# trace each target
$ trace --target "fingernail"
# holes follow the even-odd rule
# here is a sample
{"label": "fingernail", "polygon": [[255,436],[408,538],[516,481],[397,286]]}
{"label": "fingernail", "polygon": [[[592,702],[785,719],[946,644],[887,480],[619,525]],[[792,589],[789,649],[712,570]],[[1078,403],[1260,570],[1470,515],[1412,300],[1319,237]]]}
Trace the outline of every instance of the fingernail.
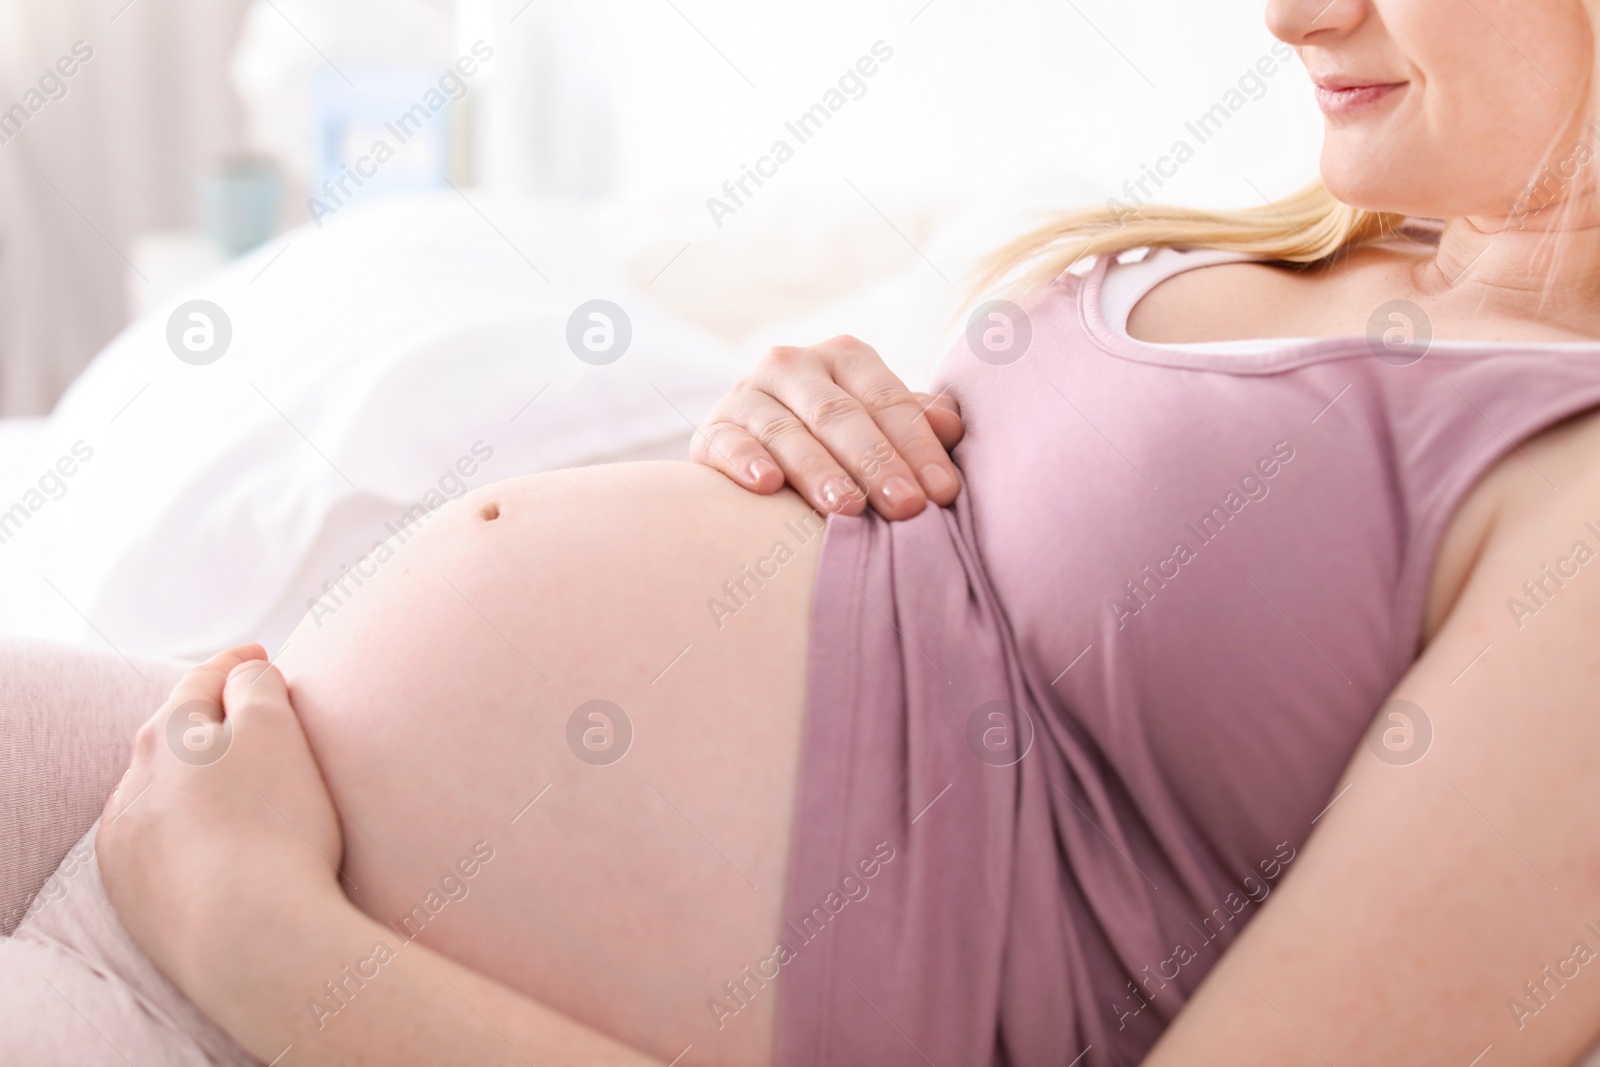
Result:
{"label": "fingernail", "polygon": [[252,684],[264,673],[268,666],[267,662],[262,660],[250,660],[235,666],[230,673],[229,679],[238,678]]}
{"label": "fingernail", "polygon": [[881,492],[886,501],[893,506],[914,499],[917,494],[916,489],[903,478],[897,476],[887,481],[883,486]]}
{"label": "fingernail", "polygon": [[779,469],[765,458],[757,458],[751,462],[748,469],[751,481],[758,484],[768,472],[774,472]]}
{"label": "fingernail", "polygon": [[943,467],[936,464],[930,464],[921,469],[920,476],[923,484],[930,494],[942,494],[955,487],[954,479]]}
{"label": "fingernail", "polygon": [[823,486],[821,492],[825,509],[831,512],[836,512],[843,508],[850,498],[857,494],[854,484],[848,478],[837,476],[828,480]]}

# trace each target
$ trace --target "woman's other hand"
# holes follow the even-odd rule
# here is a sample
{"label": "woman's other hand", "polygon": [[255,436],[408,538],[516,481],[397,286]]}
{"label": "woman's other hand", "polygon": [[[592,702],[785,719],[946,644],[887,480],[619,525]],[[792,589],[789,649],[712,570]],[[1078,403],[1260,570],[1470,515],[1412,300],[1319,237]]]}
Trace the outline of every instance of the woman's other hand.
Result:
{"label": "woman's other hand", "polygon": [[693,440],[692,460],[721,471],[742,486],[763,495],[776,492],[787,483],[823,513],[860,514],[869,502],[887,520],[907,519],[921,512],[929,499],[941,506],[953,501],[961,489],[956,469],[948,454],[965,432],[954,399],[911,392],[871,347],[847,335],[820,344],[804,348],[776,347],[715,408]]}
{"label": "woman's other hand", "polygon": [[258,956],[308,907],[345,902],[339,884],[342,837],[335,810],[291,703],[282,675],[267,663],[261,646],[248,645],[225,652],[189,672],[159,711],[138,732],[131,767],[104,808],[96,840],[99,867],[111,902],[132,937],[166,975],[204,1008],[221,1008],[210,1001],[239,993],[219,988]]}

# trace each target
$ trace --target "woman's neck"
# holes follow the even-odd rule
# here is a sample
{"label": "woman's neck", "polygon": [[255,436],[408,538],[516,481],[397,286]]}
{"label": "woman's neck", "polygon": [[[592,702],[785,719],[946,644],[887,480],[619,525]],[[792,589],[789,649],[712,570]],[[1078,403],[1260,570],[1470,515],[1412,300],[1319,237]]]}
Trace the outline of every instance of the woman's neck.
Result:
{"label": "woman's neck", "polygon": [[1591,214],[1573,224],[1542,223],[1466,216],[1446,222],[1435,255],[1420,263],[1414,280],[1421,292],[1440,299],[1474,305],[1485,311],[1510,317],[1535,319],[1589,336],[1600,336],[1600,217]]}

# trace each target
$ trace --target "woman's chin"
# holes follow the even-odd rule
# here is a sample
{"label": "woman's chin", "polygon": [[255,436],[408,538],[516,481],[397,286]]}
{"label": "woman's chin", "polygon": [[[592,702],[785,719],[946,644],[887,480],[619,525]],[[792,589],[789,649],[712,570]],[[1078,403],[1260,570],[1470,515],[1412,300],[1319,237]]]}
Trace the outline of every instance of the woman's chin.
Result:
{"label": "woman's chin", "polygon": [[1341,146],[1342,134],[1330,130],[1322,155],[1320,177],[1325,188],[1339,202],[1360,210],[1420,218],[1439,219],[1481,215],[1500,216],[1511,212],[1519,189],[1509,191],[1455,188],[1442,185],[1439,176],[1413,170],[1410,166],[1397,164],[1396,157],[1406,159],[1403,148],[1396,147],[1393,153],[1375,152],[1371,143],[1363,140],[1358,150]]}

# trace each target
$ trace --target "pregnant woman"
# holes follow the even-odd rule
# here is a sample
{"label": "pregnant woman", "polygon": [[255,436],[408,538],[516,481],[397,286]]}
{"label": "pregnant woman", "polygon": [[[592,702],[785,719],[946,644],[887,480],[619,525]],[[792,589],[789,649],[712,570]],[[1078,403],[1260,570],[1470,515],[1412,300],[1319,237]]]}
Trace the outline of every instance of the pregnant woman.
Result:
{"label": "pregnant woman", "polygon": [[[856,341],[772,353],[702,428],[694,465],[611,466],[513,479],[473,492],[384,556],[376,575],[300,628],[271,668],[255,646],[227,652],[188,674],[143,729],[89,848],[73,850],[0,955],[0,1043],[10,1063],[1111,1065],[1574,1064],[1600,1033],[1600,671],[1600,212],[1594,170],[1596,11],[1581,0],[1271,0],[1269,25],[1308,67],[1327,120],[1321,184],[1285,201],[1220,216],[1149,207],[1072,215],[999,254],[1038,282],[1015,304],[986,305],[941,370],[939,402],[912,396]],[[21,663],[7,675],[12,703],[66,702],[40,721],[82,721],[93,673],[30,690]]]}

